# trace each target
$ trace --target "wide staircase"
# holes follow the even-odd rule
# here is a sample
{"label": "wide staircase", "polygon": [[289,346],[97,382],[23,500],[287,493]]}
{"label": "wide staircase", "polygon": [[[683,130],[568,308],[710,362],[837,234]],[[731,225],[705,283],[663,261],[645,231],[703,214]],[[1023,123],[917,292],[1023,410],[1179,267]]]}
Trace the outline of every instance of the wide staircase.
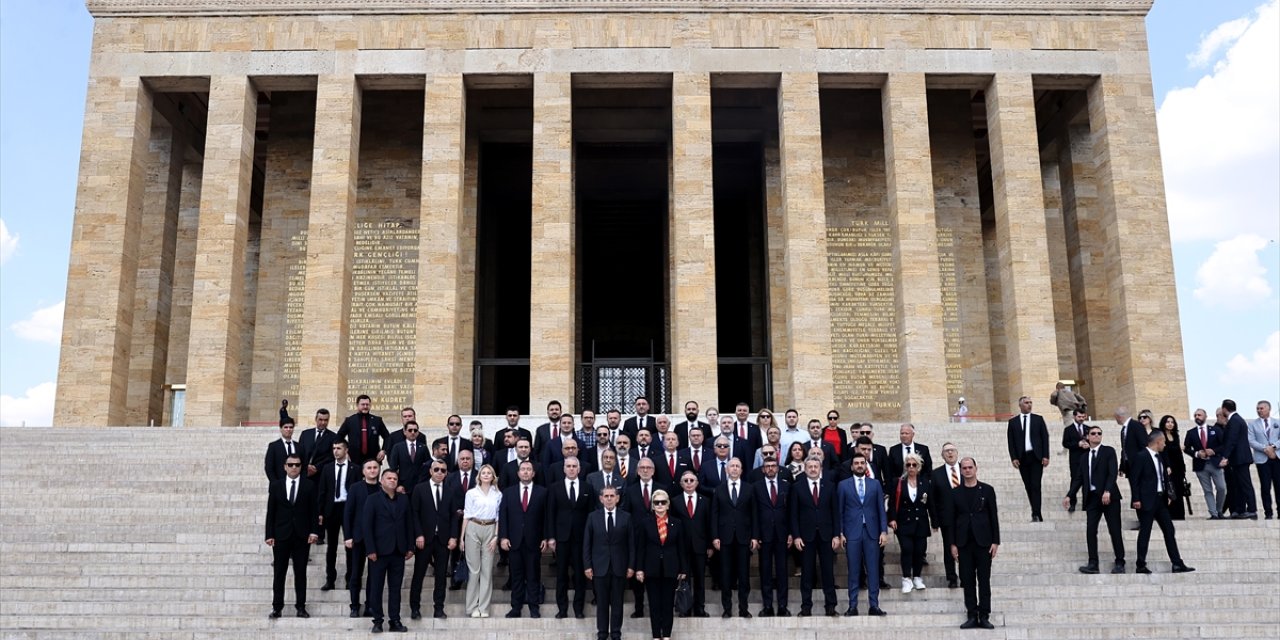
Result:
{"label": "wide staircase", "polygon": [[[287,589],[285,618],[270,621],[271,555],[262,538],[266,482],[260,469],[265,445],[277,436],[274,429],[0,429],[0,635],[6,638],[111,637],[191,638],[241,636],[324,638],[369,632],[368,620],[348,618],[345,591],[323,592],[323,552],[314,551],[309,569],[308,619],[292,618],[292,584]],[[917,436],[940,459],[941,444],[950,440],[979,461],[979,477],[997,489],[1003,542],[992,573],[994,631],[959,631],[964,615],[962,591],[946,589],[940,536],[930,538],[927,590],[901,594],[896,540],[887,546],[887,589],[880,594],[887,618],[868,618],[864,592],[860,618],[720,618],[719,594],[708,591],[709,619],[676,619],[675,636],[745,640],[786,637],[801,640],[833,637],[834,633],[873,633],[878,638],[946,638],[968,635],[997,638],[1275,638],[1280,632],[1280,525],[1275,521],[1207,521],[1197,482],[1192,478],[1194,515],[1176,523],[1180,551],[1196,573],[1173,575],[1157,529],[1148,558],[1154,575],[1134,575],[1136,539],[1132,510],[1123,510],[1129,574],[1081,575],[1076,568],[1085,562],[1084,513],[1067,514],[1059,504],[1068,484],[1065,458],[1057,448],[1044,480],[1044,523],[1032,523],[1018,473],[1008,464],[1003,423],[922,425]],[[404,618],[413,633],[443,633],[451,637],[587,638],[595,632],[592,607],[584,620],[554,620],[555,604],[543,606],[543,619],[504,620],[508,593],[495,591],[492,618],[475,620],[462,615],[462,592],[449,592],[446,620],[425,619],[409,621],[406,577]],[[648,620],[625,620],[626,638],[649,638]],[[1110,569],[1110,546],[1103,527],[1099,542],[1104,572]],[[799,610],[798,578],[791,578],[790,607]],[[842,553],[836,559],[838,586],[847,584]],[[892,427],[880,427],[882,444],[893,445]],[[543,581],[552,595],[553,574],[544,563]],[[1115,446],[1118,430],[1107,424],[1107,443]],[[847,605],[844,589],[839,589],[839,611]],[[757,589],[750,609],[760,609]]]}

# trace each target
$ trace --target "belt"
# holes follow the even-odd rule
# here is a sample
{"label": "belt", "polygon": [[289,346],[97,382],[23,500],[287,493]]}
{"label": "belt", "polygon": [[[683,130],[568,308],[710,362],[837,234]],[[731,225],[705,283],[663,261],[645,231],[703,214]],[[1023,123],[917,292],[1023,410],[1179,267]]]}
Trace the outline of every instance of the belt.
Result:
{"label": "belt", "polygon": [[474,518],[470,520],[476,524],[486,526],[492,525],[496,523],[496,519],[488,520],[474,519]]}

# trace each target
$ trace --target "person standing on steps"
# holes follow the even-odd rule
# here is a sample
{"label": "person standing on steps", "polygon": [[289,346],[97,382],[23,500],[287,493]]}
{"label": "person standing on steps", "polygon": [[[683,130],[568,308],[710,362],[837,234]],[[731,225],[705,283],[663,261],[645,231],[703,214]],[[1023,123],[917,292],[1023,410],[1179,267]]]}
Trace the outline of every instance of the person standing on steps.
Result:
{"label": "person standing on steps", "polygon": [[962,629],[982,628],[995,629],[990,620],[991,606],[990,576],[992,563],[998,552],[1000,537],[996,494],[993,487],[978,480],[976,461],[971,457],[965,457],[960,462],[962,484],[954,490],[947,509],[947,519],[952,529],[953,542],[949,551],[957,562],[963,588],[967,618],[961,625]]}

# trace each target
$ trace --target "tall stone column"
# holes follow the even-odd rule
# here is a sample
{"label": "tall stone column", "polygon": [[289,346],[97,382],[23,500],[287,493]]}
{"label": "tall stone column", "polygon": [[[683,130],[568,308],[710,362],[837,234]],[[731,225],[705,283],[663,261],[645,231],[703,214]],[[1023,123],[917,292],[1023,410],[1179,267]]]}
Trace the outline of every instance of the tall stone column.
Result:
{"label": "tall stone column", "polygon": [[1071,289],[1069,253],[1063,213],[1063,195],[1058,161],[1050,159],[1041,161],[1041,178],[1045,211],[1046,236],[1050,273],[1059,277],[1051,277],[1050,283],[1054,314],[1057,345],[1057,374],[1060,379],[1075,379],[1079,377],[1079,370],[1076,364],[1076,337],[1073,318],[1076,311],[1073,306]]}
{"label": "tall stone column", "polygon": [[88,87],[66,297],[54,417],[55,426],[119,426],[125,422],[129,377],[131,331],[133,324],[139,233],[147,174],[146,163],[153,111],[152,97],[140,78],[91,77]]}
{"label": "tall stone column", "polygon": [[534,77],[534,120],[533,124],[532,195],[530,342],[530,406],[540,406],[553,399],[561,401],[567,410],[574,411],[574,363],[576,359],[575,302],[574,191],[572,131],[572,86],[570,73],[536,73]]}
{"label": "tall stone column", "polygon": [[673,77],[672,100],[672,179],[669,231],[671,282],[670,316],[673,389],[673,406],[682,407],[685,402],[693,400],[705,405],[718,399],[716,314],[714,217],[710,75],[706,73],[676,73]]}
{"label": "tall stone column", "polygon": [[[783,230],[788,292],[786,319],[792,388],[791,404],[803,415],[812,415],[831,409],[834,401],[831,343],[831,319],[828,271],[822,142],[818,76],[811,72],[782,73],[778,94],[780,166]],[[775,398],[775,405],[788,404],[787,399]]]}
{"label": "tall stone column", "polygon": [[328,408],[333,415],[340,417],[348,408],[348,325],[351,302],[351,273],[360,140],[362,93],[353,75],[327,75],[318,77],[311,185],[303,300],[303,323],[300,354],[298,416],[312,415],[318,408]]}
{"label": "tall stone column", "polygon": [[996,411],[1011,410],[1020,395],[1038,396],[1051,389],[1058,378],[1057,346],[1050,278],[1044,203],[1032,82],[1030,75],[997,74],[985,93],[991,158],[996,236],[1007,364],[1009,398],[996,398]]}
{"label": "tall stone column", "polygon": [[211,80],[199,218],[190,328],[185,425],[206,427],[238,424],[237,397],[240,385],[243,327],[245,250],[248,232],[257,105],[257,90],[247,76],[213,76]]}
{"label": "tall stone column", "polygon": [[470,368],[458,365],[459,345],[463,336],[459,309],[474,302],[463,298],[460,285],[462,245],[464,241],[463,223],[466,127],[466,91],[462,74],[427,75],[425,93],[418,283],[414,392],[413,399],[420,418],[430,424],[440,424],[444,417],[468,407],[470,399],[462,395],[462,378],[471,376]]}
{"label": "tall stone column", "polygon": [[1171,245],[1150,77],[1146,75],[1121,76],[1105,74],[1088,89],[1089,121],[1096,140],[1095,153],[1102,225],[1105,232],[1110,326],[1097,329],[1110,333],[1116,400],[1129,406],[1186,407],[1187,399],[1186,375],[1171,251]]}
{"label": "tall stone column", "polygon": [[900,341],[900,378],[902,382],[902,416],[909,421],[939,421],[948,415],[946,368],[939,365],[939,355],[944,353],[943,313],[934,198],[925,77],[923,73],[898,73],[889,75],[882,92],[888,204],[893,227],[893,256]]}

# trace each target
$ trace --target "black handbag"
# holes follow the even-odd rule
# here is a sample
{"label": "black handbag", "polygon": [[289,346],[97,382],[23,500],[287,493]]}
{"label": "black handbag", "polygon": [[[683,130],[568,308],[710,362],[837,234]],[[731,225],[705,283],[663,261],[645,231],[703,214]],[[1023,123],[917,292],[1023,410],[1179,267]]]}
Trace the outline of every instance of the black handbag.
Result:
{"label": "black handbag", "polygon": [[469,580],[470,573],[468,564],[465,560],[461,560],[457,564],[453,572],[452,579],[454,584],[458,586],[465,585]]}
{"label": "black handbag", "polygon": [[684,615],[691,613],[693,606],[693,598],[690,580],[687,577],[678,581],[675,591],[674,598],[674,607],[677,613]]}

